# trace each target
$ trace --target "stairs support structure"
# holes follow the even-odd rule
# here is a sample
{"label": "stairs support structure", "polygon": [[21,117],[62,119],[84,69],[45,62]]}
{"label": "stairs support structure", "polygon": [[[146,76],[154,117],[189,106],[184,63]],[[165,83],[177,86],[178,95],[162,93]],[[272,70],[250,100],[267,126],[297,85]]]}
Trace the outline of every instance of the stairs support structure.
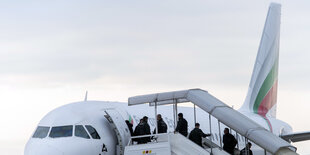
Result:
{"label": "stairs support structure", "polygon": [[149,103],[152,107],[156,101],[156,105],[161,105],[174,104],[176,100],[178,102],[176,103],[191,102],[217,119],[224,124],[232,129],[261,147],[269,152],[273,154],[282,155],[296,155],[296,148],[284,140],[278,137],[247,117],[235,110],[228,106],[224,103],[215,97],[210,94],[206,91],[199,89],[190,89],[188,90],[176,91],[170,92],[160,93],[145,95],[130,97],[128,100],[128,106]]}

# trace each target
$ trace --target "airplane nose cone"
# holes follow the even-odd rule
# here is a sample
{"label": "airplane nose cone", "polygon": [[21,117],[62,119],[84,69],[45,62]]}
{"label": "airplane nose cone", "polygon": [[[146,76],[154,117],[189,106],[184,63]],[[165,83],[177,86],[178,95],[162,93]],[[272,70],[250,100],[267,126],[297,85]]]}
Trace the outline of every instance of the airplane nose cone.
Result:
{"label": "airplane nose cone", "polygon": [[24,153],[24,155],[44,155],[42,154],[49,155],[64,155],[64,152],[60,151],[62,150],[57,149],[54,147],[46,143],[44,144],[35,144],[33,141],[32,143],[28,143],[25,148]]}
{"label": "airplane nose cone", "polygon": [[24,151],[24,155],[86,155],[93,154],[97,149],[98,153],[97,152],[94,154],[100,154],[101,149],[101,145],[90,145],[94,143],[88,143],[91,142],[87,140],[81,142],[82,139],[66,138],[61,138],[57,139],[30,139],[26,145]]}

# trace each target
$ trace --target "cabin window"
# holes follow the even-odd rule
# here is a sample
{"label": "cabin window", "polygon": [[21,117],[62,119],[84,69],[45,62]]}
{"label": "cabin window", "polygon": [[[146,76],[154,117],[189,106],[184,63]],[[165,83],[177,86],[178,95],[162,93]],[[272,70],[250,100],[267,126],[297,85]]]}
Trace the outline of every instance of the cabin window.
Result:
{"label": "cabin window", "polygon": [[48,134],[50,127],[38,126],[33,136],[33,138],[45,138]]}
{"label": "cabin window", "polygon": [[62,126],[52,127],[49,137],[54,138],[67,137],[71,137],[72,135],[73,126],[71,125],[67,126]]}
{"label": "cabin window", "polygon": [[90,137],[82,125],[76,125],[75,128],[75,136],[78,137],[89,139],[90,139]]}
{"label": "cabin window", "polygon": [[100,139],[100,137],[96,130],[96,129],[89,125],[85,125],[86,128],[93,139]]}

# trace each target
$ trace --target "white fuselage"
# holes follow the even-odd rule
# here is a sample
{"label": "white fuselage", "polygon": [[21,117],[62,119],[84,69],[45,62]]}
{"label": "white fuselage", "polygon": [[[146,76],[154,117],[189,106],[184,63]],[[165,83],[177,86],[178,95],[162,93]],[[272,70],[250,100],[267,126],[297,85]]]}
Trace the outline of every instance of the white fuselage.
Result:
{"label": "white fuselage", "polygon": [[[107,109],[116,109],[123,120],[127,120],[131,117],[133,120],[133,126],[134,128],[143,116],[148,116],[151,129],[153,131],[155,127],[155,115],[154,108],[147,105],[128,106],[126,103],[112,102],[84,101],[86,102],[82,102],[72,103],[58,108],[50,112],[42,119],[38,125],[39,126],[49,127],[47,135],[42,138],[35,138],[31,137],[26,145],[24,154],[27,155],[51,154],[55,155],[59,154],[66,155],[83,155],[87,154],[102,155],[115,155],[116,153],[117,138],[115,132],[108,121],[105,117],[106,113],[104,111]],[[175,123],[172,106],[159,106],[157,112],[162,115],[164,121],[167,123],[169,132],[174,131]],[[221,139],[225,125],[221,124],[219,129],[217,120],[212,117],[211,124],[212,141],[221,147]],[[198,108],[196,108],[196,121],[201,124],[200,128],[206,133],[210,133],[209,120],[209,114]],[[194,107],[178,106],[177,111],[182,112],[189,125],[188,129],[189,133],[194,127]],[[288,124],[276,119],[271,119],[270,121],[272,125],[274,134],[278,135],[282,133],[287,133],[291,132],[291,128]],[[52,138],[51,133],[52,127],[67,126],[72,125],[72,136]],[[75,136],[79,133],[76,131],[77,125],[82,126],[86,129],[86,126],[91,126],[95,128],[101,139],[94,139],[89,131],[87,131],[89,138]],[[259,124],[269,130],[268,124],[266,122],[262,117],[251,113],[242,113]],[[238,146],[240,150],[245,146],[245,139],[233,131],[231,132],[238,140]],[[263,154],[264,151],[255,145],[251,149],[257,154]],[[127,142],[130,137],[125,137]],[[104,147],[107,151],[102,151]]]}

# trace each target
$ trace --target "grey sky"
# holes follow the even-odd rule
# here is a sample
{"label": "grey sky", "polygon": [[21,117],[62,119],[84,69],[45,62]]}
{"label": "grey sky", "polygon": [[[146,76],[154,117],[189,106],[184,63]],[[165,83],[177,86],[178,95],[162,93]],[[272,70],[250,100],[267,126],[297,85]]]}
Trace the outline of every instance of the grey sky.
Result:
{"label": "grey sky", "polygon": [[[150,1],[141,0],[121,1],[80,1],[74,0],[60,1],[0,1],[0,92],[2,96],[3,106],[0,113],[1,123],[8,124],[8,128],[1,129],[0,135],[8,144],[4,146],[0,146],[0,150],[6,150],[12,154],[21,154],[23,146],[41,118],[52,109],[70,102],[82,100],[85,91],[89,89],[89,98],[96,100],[111,100],[126,101],[127,97],[132,95],[198,87],[209,91],[230,105],[240,107],[245,97],[270,0],[259,0],[253,1],[239,0],[235,1],[223,0],[216,1],[202,0],[188,1],[182,0],[162,1],[164,0]],[[280,48],[279,90],[278,101],[278,117],[292,125],[296,131],[310,130],[310,124],[300,121],[300,117],[310,117],[305,109],[310,107],[306,104],[310,101],[309,92],[310,85],[309,44],[310,36],[309,1],[302,0],[288,1],[282,0],[282,18]],[[305,150],[302,154],[310,154],[310,150]],[[19,145],[13,147],[10,143]],[[310,145],[305,143],[298,145]]]}

